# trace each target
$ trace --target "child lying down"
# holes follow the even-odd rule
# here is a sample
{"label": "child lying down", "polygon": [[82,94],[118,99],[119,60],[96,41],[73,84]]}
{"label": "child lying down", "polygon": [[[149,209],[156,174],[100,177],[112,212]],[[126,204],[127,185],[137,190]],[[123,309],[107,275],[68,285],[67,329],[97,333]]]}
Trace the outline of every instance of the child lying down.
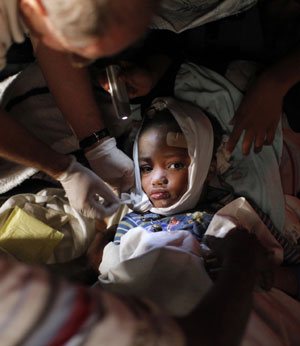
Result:
{"label": "child lying down", "polygon": [[[136,174],[136,189],[127,198],[134,211],[123,218],[118,226],[114,240],[105,247],[102,260],[99,279],[102,284],[117,292],[141,294],[150,297],[171,314],[179,316],[188,314],[196,305],[212,283],[204,265],[203,259],[209,251],[203,241],[206,235],[222,237],[237,226],[242,226],[254,233],[270,253],[270,262],[277,267],[283,262],[284,252],[288,252],[289,257],[285,256],[285,262],[289,259],[290,263],[299,263],[300,256],[298,251],[288,244],[263,212],[251,202],[242,197],[231,195],[231,200],[227,197],[228,204],[219,210],[219,203],[214,203],[211,196],[219,193],[224,197],[222,190],[209,187],[216,177],[211,170],[213,166],[217,171],[224,168],[224,156],[226,152],[222,151],[221,135],[219,127],[197,108],[189,104],[167,98],[155,100],[149,111],[135,142],[134,155]],[[293,287],[284,288],[289,293],[297,297],[298,289],[295,273],[291,268],[275,271],[275,285],[281,289],[281,279],[287,275],[293,277]],[[268,220],[269,229],[262,221]]]}

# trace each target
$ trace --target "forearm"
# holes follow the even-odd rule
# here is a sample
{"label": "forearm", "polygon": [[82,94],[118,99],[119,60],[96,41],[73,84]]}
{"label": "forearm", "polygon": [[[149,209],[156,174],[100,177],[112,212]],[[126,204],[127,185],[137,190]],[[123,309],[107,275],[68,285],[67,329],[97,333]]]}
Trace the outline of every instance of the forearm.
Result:
{"label": "forearm", "polygon": [[35,137],[27,130],[8,115],[4,110],[0,110],[0,156],[8,160],[41,170],[54,178],[58,177],[63,172],[66,170],[70,162],[70,158],[55,151]]}
{"label": "forearm", "polygon": [[247,324],[252,304],[252,292],[255,282],[255,274],[252,270],[246,271],[236,270],[227,265],[220,274],[216,282],[197,307],[192,314],[185,318],[178,320],[181,327],[182,327],[187,339],[187,345],[192,346],[202,344],[208,346],[216,346],[239,345]]}
{"label": "forearm", "polygon": [[270,86],[272,90],[276,90],[277,95],[283,98],[289,89],[298,82],[300,81],[300,48],[298,48],[278,62],[268,67],[263,71],[258,80],[263,82]]}
{"label": "forearm", "polygon": [[80,69],[72,67],[69,59],[67,55],[63,53],[53,51],[41,44],[35,44],[36,55],[43,73],[47,82],[49,88],[59,108],[62,112],[65,118],[77,136],[79,140],[84,138],[92,133],[100,130],[105,127],[99,108],[95,100],[89,74],[87,69]]}

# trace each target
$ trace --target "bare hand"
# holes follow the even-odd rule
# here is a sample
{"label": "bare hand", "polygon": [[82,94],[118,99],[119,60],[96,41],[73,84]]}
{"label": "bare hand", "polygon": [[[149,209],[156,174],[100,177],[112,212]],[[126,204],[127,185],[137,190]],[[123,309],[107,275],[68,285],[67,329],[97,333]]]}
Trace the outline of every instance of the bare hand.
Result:
{"label": "bare hand", "polygon": [[243,155],[248,155],[250,152],[252,144],[254,145],[254,152],[259,153],[262,149],[263,145],[268,145],[272,144],[280,118],[282,110],[283,95],[281,95],[276,85],[271,83],[268,78],[261,76],[257,80],[250,88],[247,92],[243,100],[231,121],[230,124],[235,125],[226,148],[231,152],[233,151],[243,131],[245,131],[244,137],[243,137],[242,150]]}
{"label": "bare hand", "polygon": [[247,268],[253,268],[256,272],[258,281],[261,287],[265,289],[270,289],[273,284],[273,268],[271,267],[268,259],[269,253],[260,243],[255,235],[242,228],[235,228],[228,233],[224,238],[217,238],[213,236],[205,236],[204,241],[211,249],[213,253],[222,265],[222,267],[233,268],[243,271]]}

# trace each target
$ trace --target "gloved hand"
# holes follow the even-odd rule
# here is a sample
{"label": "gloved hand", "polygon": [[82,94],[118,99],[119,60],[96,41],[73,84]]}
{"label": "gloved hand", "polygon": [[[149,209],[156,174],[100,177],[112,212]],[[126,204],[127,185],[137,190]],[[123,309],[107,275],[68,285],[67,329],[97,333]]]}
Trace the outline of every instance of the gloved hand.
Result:
{"label": "gloved hand", "polygon": [[112,186],[119,189],[120,192],[125,192],[129,190],[134,184],[134,172],[133,161],[129,157],[116,147],[116,142],[115,138],[111,138],[98,145],[94,148],[86,153],[85,155],[93,171]]}
{"label": "gloved hand", "polygon": [[[62,173],[57,179],[62,185],[66,193],[70,203],[70,205],[80,212],[84,216],[95,219],[102,219],[113,214],[119,208],[119,199],[103,181],[93,172],[79,163],[73,158],[73,159],[66,172]],[[99,199],[101,197],[105,200],[102,204]]]}

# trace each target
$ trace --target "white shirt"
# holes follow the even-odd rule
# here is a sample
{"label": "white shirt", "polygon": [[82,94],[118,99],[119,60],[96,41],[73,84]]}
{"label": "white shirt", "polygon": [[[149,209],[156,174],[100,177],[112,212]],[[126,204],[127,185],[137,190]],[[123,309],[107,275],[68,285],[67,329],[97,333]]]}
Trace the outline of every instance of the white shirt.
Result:
{"label": "white shirt", "polygon": [[25,35],[28,31],[21,17],[20,12],[18,6],[18,0],[0,0],[0,71],[4,68],[6,64],[6,55],[8,50],[13,43],[22,43],[25,39]]}

